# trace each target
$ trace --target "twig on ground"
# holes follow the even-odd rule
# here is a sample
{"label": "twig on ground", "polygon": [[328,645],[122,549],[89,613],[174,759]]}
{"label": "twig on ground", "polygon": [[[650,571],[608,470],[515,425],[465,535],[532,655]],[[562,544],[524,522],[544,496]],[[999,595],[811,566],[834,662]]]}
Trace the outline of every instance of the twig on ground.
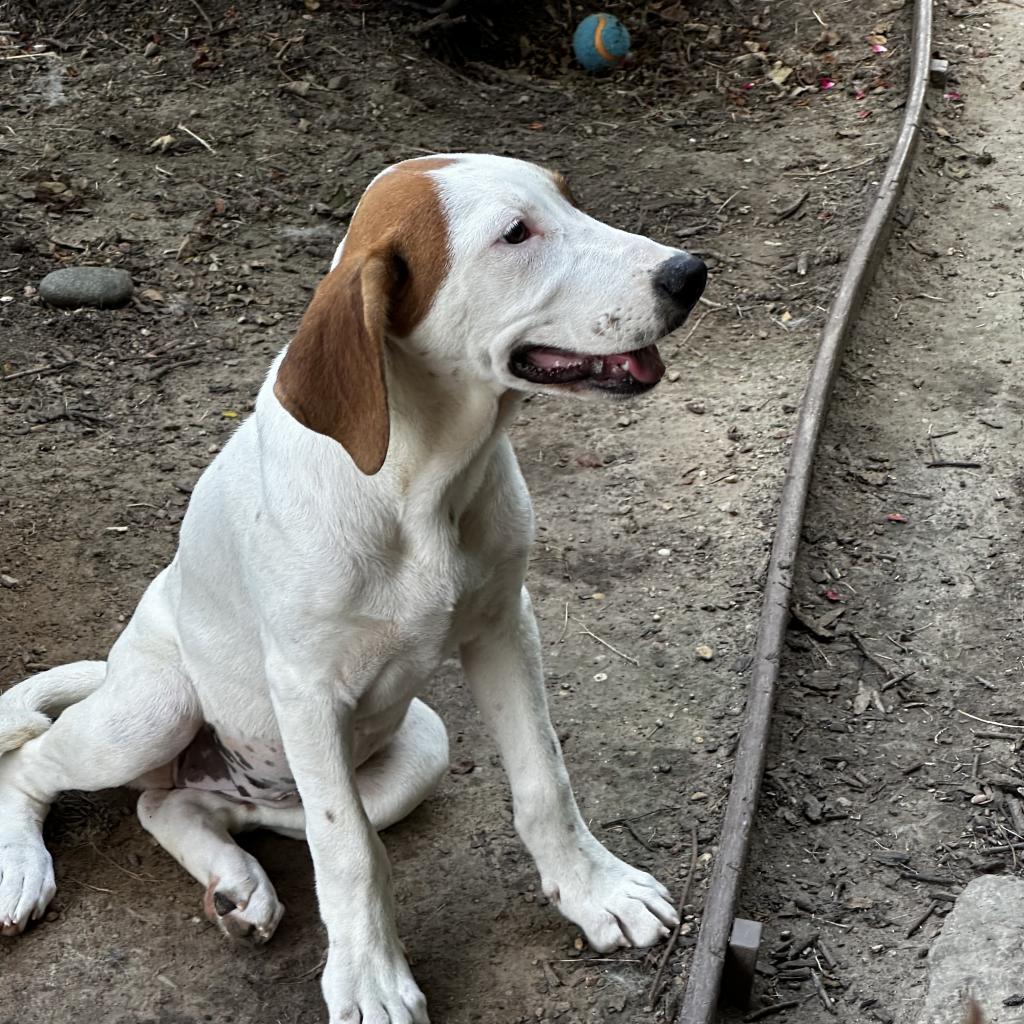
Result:
{"label": "twig on ground", "polygon": [[971,714],[960,709],[957,709],[957,712],[965,717],[981,723],[999,728],[1009,729],[1024,730],[1024,725],[1018,725],[988,720]]}
{"label": "twig on ground", "polygon": [[208,29],[211,33],[214,31],[214,25],[211,19],[205,10],[197,0],[189,0],[192,4],[206,22]]}
{"label": "twig on ground", "polygon": [[785,174],[784,177],[797,178],[815,178],[835,173],[839,173],[859,168],[875,161],[875,156],[858,163],[824,170],[816,172],[794,172]]}
{"label": "twig on ground", "polygon": [[906,933],[905,938],[908,939],[912,937],[940,907],[940,901],[932,901],[927,909],[911,924]]}
{"label": "twig on ground", "polygon": [[724,210],[729,204],[738,194],[738,189],[728,197],[716,210],[714,215],[716,216]]}
{"label": "twig on ground", "polygon": [[692,328],[683,339],[682,344],[687,343],[701,325],[706,317],[717,311],[715,308],[709,308],[697,319]]}
{"label": "twig on ground", "polygon": [[638,667],[640,663],[638,660],[624,653],[593,632],[580,620],[575,617],[570,616],[576,623],[582,627],[581,632],[591,637],[620,657]]}
{"label": "twig on ground", "polygon": [[759,1021],[766,1018],[789,1009],[798,1008],[801,1004],[801,1000],[795,999],[771,1004],[749,1013],[743,1017],[743,1022],[752,1022]]}
{"label": "twig on ground", "polygon": [[89,845],[95,853],[122,872],[135,880],[148,883],[159,882],[160,880],[151,876],[144,876],[134,872],[126,868],[100,849],[94,842],[90,842]]}
{"label": "twig on ground", "polygon": [[91,890],[106,894],[119,895],[117,891],[97,886],[74,877],[66,876],[63,881],[69,881],[87,888]]}
{"label": "twig on ground", "polygon": [[678,941],[683,922],[683,910],[688,902],[696,868],[698,849],[698,838],[696,825],[691,825],[691,856],[685,884],[679,901],[676,910],[679,921],[671,935],[661,959],[654,979],[649,990],[646,1006],[648,1012],[653,1011],[655,1001],[660,993],[662,976]]}
{"label": "twig on ground", "polygon": [[35,374],[53,373],[70,366],[74,364],[76,360],[69,360],[60,363],[37,367],[11,373],[0,378],[0,383],[4,383]]}
{"label": "twig on ground", "polygon": [[435,28],[441,28],[448,29],[463,24],[467,21],[467,16],[463,15],[455,16],[454,17],[446,13],[441,13],[414,26],[409,30],[410,34],[418,36],[426,33]]}
{"label": "twig on ground", "polygon": [[833,1005],[832,1001],[825,991],[820,977],[816,971],[811,970],[810,975],[813,985],[819,998],[823,1005],[830,1014],[835,1015],[837,1011]]}
{"label": "twig on ground", "polygon": [[77,17],[87,6],[88,0],[82,0],[82,2],[72,8],[57,24],[50,33],[51,36],[57,36],[62,28],[73,18]]}
{"label": "twig on ground", "polygon": [[649,852],[653,852],[651,846],[639,836],[628,819],[622,818],[620,819],[615,819],[601,826],[607,828],[619,827],[625,828],[634,839]]}
{"label": "twig on ground", "polygon": [[177,129],[183,131],[198,142],[212,154],[216,153],[212,146],[207,142],[182,123],[177,124]]}
{"label": "twig on ground", "polygon": [[851,633],[851,638],[863,656],[883,673],[887,679],[892,679],[892,671],[891,666],[886,665],[883,661],[881,657],[870,652],[864,643],[862,637],[856,633]]}
{"label": "twig on ground", "polygon": [[283,977],[279,976],[273,981],[287,984],[300,982],[312,976],[322,970],[326,964],[326,956],[314,967],[296,976]]}

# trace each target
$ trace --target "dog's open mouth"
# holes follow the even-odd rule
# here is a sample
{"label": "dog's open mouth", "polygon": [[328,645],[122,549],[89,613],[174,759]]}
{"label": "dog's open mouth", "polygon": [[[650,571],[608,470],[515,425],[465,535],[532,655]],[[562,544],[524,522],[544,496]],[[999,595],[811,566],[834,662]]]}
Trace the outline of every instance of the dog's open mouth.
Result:
{"label": "dog's open mouth", "polygon": [[510,370],[515,376],[535,384],[562,385],[580,384],[616,393],[633,394],[647,390],[657,384],[666,369],[654,344],[633,351],[606,355],[592,355],[548,347],[524,347],[513,352],[510,362]]}

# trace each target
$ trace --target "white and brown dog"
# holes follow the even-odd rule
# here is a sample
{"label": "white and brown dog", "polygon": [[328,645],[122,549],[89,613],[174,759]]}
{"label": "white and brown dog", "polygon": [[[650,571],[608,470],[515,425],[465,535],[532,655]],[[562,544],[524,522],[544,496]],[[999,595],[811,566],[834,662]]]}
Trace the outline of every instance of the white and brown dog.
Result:
{"label": "white and brown dog", "polygon": [[51,861],[41,836],[42,821],[58,792],[136,785],[142,824],[206,889],[206,911],[227,933],[269,939],[284,910],[261,866],[230,835],[260,826],[309,840],[329,946],[322,984],[332,1024],[426,1022],[425,1001],[407,966],[397,932],[386,855],[376,832],[403,817],[432,791],[448,767],[447,739],[441,719],[415,696],[442,660],[457,650],[472,693],[500,748],[512,788],[516,828],[535,861],[547,896],[598,950],[655,944],[677,920],[664,886],[605,851],[581,819],[547,710],[539,638],[524,580],[533,528],[529,498],[505,430],[524,392],[635,395],[655,386],[664,371],[654,342],[681,324],[703,291],[707,271],[697,258],[596,221],[577,208],[561,177],[529,163],[492,156],[459,154],[408,161],[387,169],[371,183],[293,341],[272,366],[251,418],[235,433],[195,486],[173,562],[152,582],[105,662],[80,662],[36,675],[0,697],[0,883],[0,931],[11,936],[42,915],[55,890]]}

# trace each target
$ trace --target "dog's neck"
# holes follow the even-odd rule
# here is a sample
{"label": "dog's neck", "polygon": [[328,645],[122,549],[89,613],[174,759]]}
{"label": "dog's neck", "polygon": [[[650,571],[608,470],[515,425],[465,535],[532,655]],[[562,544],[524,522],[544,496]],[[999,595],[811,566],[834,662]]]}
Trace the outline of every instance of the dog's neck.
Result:
{"label": "dog's neck", "polygon": [[523,396],[492,384],[450,373],[439,373],[407,352],[392,353],[387,360],[387,381],[391,419],[390,443],[384,473],[394,481],[405,498],[423,505],[451,504],[458,510],[469,502],[478,488],[494,445],[514,416]]}

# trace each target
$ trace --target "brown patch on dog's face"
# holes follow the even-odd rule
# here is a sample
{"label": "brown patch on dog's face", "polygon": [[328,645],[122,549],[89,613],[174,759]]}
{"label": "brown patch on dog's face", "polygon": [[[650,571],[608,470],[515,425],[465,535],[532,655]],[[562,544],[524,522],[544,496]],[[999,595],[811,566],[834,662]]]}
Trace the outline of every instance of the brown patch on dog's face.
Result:
{"label": "brown patch on dog's face", "polygon": [[561,172],[548,169],[547,172],[551,177],[559,193],[573,206],[579,209],[580,205],[576,199],[565,177]]}
{"label": "brown patch on dog's face", "polygon": [[385,332],[406,337],[426,316],[447,273],[449,261],[447,222],[429,172],[447,166],[451,160],[433,157],[399,164],[372,183],[358,205],[345,239],[342,260],[321,283],[279,369],[273,391],[286,410],[303,425],[342,443],[362,472],[372,475],[382,467],[388,448],[390,428],[383,351]]}

